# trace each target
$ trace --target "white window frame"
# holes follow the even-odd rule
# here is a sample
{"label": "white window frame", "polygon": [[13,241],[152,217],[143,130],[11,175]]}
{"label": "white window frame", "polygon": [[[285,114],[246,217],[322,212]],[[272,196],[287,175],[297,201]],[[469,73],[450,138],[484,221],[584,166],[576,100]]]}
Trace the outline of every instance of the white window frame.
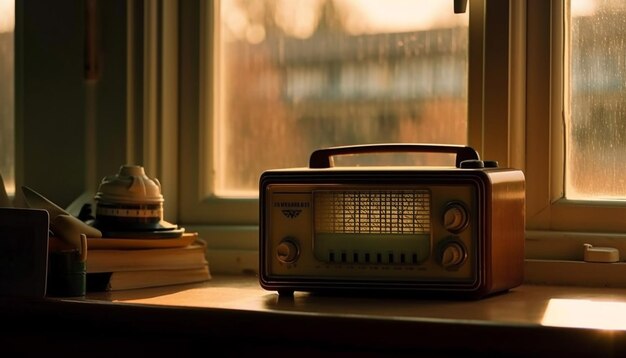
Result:
{"label": "white window frame", "polygon": [[596,246],[606,246],[618,248],[622,253],[626,253],[626,207],[623,202],[569,200],[564,197],[565,147],[565,119],[568,109],[565,88],[569,76],[568,55],[563,44],[570,39],[566,29],[569,14],[565,14],[565,0],[554,0],[550,1],[534,0],[528,2],[528,22],[527,121],[527,132],[536,134],[528,137],[526,169],[527,189],[527,229],[526,254],[528,259],[583,260],[583,243],[589,243]]}

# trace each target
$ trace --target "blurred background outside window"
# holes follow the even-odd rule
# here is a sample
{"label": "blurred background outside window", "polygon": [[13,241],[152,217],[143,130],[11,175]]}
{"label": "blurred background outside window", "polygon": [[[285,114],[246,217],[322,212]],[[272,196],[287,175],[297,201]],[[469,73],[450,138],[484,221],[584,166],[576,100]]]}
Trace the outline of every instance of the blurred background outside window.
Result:
{"label": "blurred background outside window", "polygon": [[622,0],[571,0],[571,7],[569,55],[570,61],[569,93],[571,100],[569,107],[570,116],[566,120],[567,131],[566,144],[567,151],[566,164],[566,198],[578,200],[626,200],[626,3]]}
{"label": "blurred background outside window", "polygon": [[[342,145],[393,142],[443,143],[467,144],[468,14],[453,14],[453,1],[409,0],[222,0],[219,13],[218,82],[215,95],[218,110],[215,131],[216,174],[215,193],[226,196],[256,196],[259,176],[266,169],[306,166],[311,152],[317,148]],[[435,155],[360,156],[358,161],[345,160],[338,165],[417,165],[450,164],[450,159]]]}

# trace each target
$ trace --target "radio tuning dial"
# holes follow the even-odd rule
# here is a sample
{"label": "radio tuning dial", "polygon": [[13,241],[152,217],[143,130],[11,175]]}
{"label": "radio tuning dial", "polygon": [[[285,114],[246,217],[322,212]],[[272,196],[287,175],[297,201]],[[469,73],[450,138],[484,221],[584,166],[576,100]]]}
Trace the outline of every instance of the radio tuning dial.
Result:
{"label": "radio tuning dial", "polygon": [[445,268],[451,268],[457,266],[461,264],[465,261],[466,257],[466,253],[463,247],[459,243],[453,242],[446,245],[443,249],[441,256],[441,265]]}
{"label": "radio tuning dial", "polygon": [[444,227],[450,232],[457,233],[463,230],[467,225],[469,220],[469,216],[466,209],[463,205],[459,203],[453,202],[448,205],[445,210],[443,220]]}
{"label": "radio tuning dial", "polygon": [[299,255],[299,249],[296,243],[290,239],[283,239],[278,245],[276,249],[277,257],[280,262],[285,263],[292,263],[296,261]]}

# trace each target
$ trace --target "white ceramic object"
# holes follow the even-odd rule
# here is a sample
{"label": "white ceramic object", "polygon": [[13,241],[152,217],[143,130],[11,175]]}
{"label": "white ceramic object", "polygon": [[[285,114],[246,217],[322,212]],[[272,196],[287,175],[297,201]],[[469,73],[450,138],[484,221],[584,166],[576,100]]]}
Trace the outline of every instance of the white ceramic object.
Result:
{"label": "white ceramic object", "polygon": [[121,204],[127,203],[130,204],[161,204],[164,200],[161,194],[161,187],[159,181],[155,178],[150,178],[146,175],[143,167],[136,165],[122,165],[117,175],[106,176],[101,182],[97,193],[95,196],[96,201],[103,202]]}
{"label": "white ceramic object", "polygon": [[164,199],[161,193],[161,186],[159,180],[147,176],[142,166],[136,165],[122,165],[116,175],[107,176],[103,178],[94,197],[96,204],[95,220],[93,220],[93,225],[101,230],[106,237],[180,237],[185,230],[176,225],[163,220],[163,205]]}

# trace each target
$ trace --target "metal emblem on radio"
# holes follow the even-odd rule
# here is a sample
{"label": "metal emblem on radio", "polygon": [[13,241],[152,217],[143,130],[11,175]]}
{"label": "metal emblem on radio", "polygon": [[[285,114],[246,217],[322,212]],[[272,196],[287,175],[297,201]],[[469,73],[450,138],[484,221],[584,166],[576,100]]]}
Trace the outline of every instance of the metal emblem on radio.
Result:
{"label": "metal emblem on radio", "polygon": [[290,219],[293,219],[299,216],[302,210],[298,209],[283,209],[282,212],[284,216]]}
{"label": "metal emblem on radio", "polygon": [[[264,288],[281,292],[331,290],[376,290],[450,293],[478,297],[515,287],[522,282],[524,226],[524,175],[518,170],[498,167],[494,162],[483,162],[472,148],[463,146],[404,144],[386,144],[329,148],[315,151],[311,156],[309,169],[274,170],[263,173],[260,183],[260,283]],[[397,151],[406,152],[439,152],[456,154],[456,166],[443,168],[376,167],[372,168],[333,167],[332,157],[338,155]]]}

